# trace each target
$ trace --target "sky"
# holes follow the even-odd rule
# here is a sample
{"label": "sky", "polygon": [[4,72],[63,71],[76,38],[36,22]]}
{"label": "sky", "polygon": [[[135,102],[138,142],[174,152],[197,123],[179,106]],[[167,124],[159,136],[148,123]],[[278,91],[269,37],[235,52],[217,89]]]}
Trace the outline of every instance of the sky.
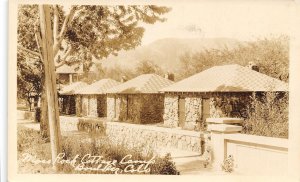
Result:
{"label": "sky", "polygon": [[273,2],[272,4],[267,2],[263,4],[245,2],[241,3],[218,3],[214,2],[198,3],[188,1],[184,3],[178,3],[166,4],[173,9],[166,15],[167,21],[162,23],[157,23],[153,25],[144,25],[145,29],[146,30],[142,41],[142,45],[148,44],[158,39],[173,37],[180,38],[206,38],[223,37],[247,41],[268,36],[284,34],[289,34],[290,26],[290,5],[286,3]]}

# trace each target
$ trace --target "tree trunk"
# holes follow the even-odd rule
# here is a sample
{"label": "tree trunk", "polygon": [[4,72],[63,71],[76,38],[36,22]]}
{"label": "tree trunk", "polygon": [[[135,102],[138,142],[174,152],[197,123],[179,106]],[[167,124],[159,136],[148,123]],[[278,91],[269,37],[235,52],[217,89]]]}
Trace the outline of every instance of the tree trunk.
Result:
{"label": "tree trunk", "polygon": [[43,75],[42,80],[42,84],[43,86],[41,96],[41,116],[40,127],[40,131],[42,138],[46,139],[50,139],[50,133],[49,128],[48,115],[47,98],[46,92],[45,79]]}
{"label": "tree trunk", "polygon": [[61,152],[61,146],[60,142],[61,137],[60,128],[59,116],[58,103],[57,92],[56,81],[56,77],[54,64],[53,49],[53,36],[51,24],[50,9],[49,5],[39,5],[40,23],[42,42],[42,55],[44,64],[46,93],[47,98],[48,110],[48,115],[50,135],[50,139],[52,159],[52,163],[55,170],[58,170],[56,160],[57,155]]}

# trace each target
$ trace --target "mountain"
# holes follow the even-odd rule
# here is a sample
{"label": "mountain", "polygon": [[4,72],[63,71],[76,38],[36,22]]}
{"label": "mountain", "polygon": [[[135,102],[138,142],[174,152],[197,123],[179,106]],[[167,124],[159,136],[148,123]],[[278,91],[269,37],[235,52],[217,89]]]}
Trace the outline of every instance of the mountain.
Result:
{"label": "mountain", "polygon": [[148,60],[162,67],[164,70],[173,71],[179,66],[180,60],[180,56],[187,52],[195,52],[213,48],[216,49],[221,49],[227,46],[227,48],[231,49],[238,45],[240,42],[234,39],[224,38],[191,39],[171,38],[166,38],[164,39],[160,39],[151,43],[150,44],[138,47],[132,50],[119,52],[118,56],[111,56],[106,59],[102,60],[104,67],[109,67],[117,65],[124,67],[130,68],[135,66],[139,61]]}

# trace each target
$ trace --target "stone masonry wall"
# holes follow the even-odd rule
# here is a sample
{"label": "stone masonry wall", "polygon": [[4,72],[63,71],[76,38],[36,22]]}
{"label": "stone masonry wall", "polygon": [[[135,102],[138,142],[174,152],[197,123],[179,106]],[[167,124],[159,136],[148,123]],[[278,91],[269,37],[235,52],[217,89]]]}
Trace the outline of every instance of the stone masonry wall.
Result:
{"label": "stone masonry wall", "polygon": [[81,95],[76,95],[75,100],[76,98],[76,116],[80,117],[81,115],[82,117],[82,100]]}
{"label": "stone masonry wall", "polygon": [[114,122],[107,122],[106,127],[106,135],[115,143],[125,143],[130,147],[140,147],[158,150],[161,148],[171,148],[189,151],[197,152],[201,153],[201,140],[199,132],[189,131],[184,131],[179,129],[171,128],[166,128],[154,126],[133,124]]}
{"label": "stone masonry wall", "polygon": [[[201,141],[200,132],[191,131],[187,131],[175,128],[167,128],[155,126],[134,124],[127,123],[113,122],[105,122],[106,130],[106,134],[113,143],[117,144],[123,142],[130,147],[140,147],[152,149],[157,150],[161,148],[165,148],[178,149],[188,151],[198,152],[201,153]],[[60,125],[62,131],[78,131],[78,127],[79,119],[78,117],[60,116]],[[98,122],[103,122],[100,117]]]}
{"label": "stone masonry wall", "polygon": [[168,127],[177,127],[178,125],[178,98],[180,98],[176,95],[173,95],[165,94],[164,101],[164,113],[163,115],[164,125]]}
{"label": "stone masonry wall", "polygon": [[88,96],[82,96],[82,116],[87,116],[88,114],[89,100]]}
{"label": "stone masonry wall", "polygon": [[191,96],[187,96],[185,99],[185,127],[190,128],[194,128],[198,121],[199,123],[201,119],[201,111],[202,103],[201,105],[202,99],[199,97]]}
{"label": "stone masonry wall", "polygon": [[115,100],[114,96],[110,95],[108,95],[107,98],[107,119],[111,121],[114,119],[115,113],[114,114],[115,110]]}
{"label": "stone masonry wall", "polygon": [[88,116],[94,117],[98,117],[97,106],[97,96],[95,95],[90,95],[89,98],[89,103]]}

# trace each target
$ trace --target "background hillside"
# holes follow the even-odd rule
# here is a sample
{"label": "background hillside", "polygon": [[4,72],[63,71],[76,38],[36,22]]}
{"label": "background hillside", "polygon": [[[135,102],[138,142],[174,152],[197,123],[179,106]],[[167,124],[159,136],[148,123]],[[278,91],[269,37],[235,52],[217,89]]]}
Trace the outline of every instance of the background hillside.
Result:
{"label": "background hillside", "polygon": [[174,72],[178,68],[180,61],[180,57],[187,52],[193,53],[196,52],[200,52],[207,49],[222,49],[226,47],[229,49],[236,47],[240,42],[234,39],[223,38],[201,39],[190,39],[168,38],[164,38],[166,39],[161,39],[154,42],[145,46],[141,46],[133,50],[127,51],[121,51],[118,56],[111,56],[101,61],[103,67],[112,67],[117,65],[122,67],[131,68],[137,66],[138,62],[145,61],[149,61],[160,66],[162,69],[167,70]]}

